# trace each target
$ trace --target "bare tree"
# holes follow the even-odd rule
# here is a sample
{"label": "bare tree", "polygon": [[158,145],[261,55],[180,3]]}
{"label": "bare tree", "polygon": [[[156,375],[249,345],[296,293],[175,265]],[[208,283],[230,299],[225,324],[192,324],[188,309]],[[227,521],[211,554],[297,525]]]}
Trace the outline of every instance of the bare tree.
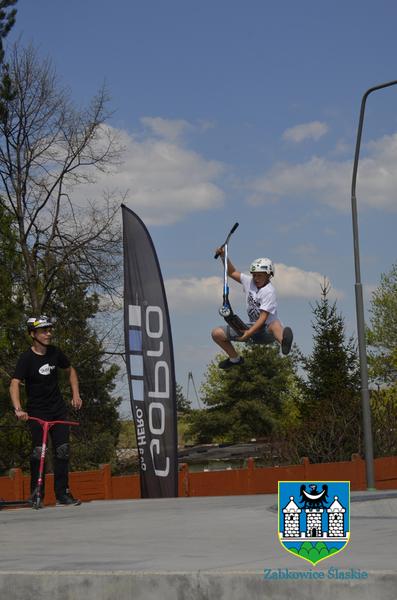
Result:
{"label": "bare tree", "polygon": [[54,68],[49,60],[41,60],[33,47],[22,48],[16,43],[8,60],[9,72],[13,93],[0,124],[0,203],[13,217],[16,224],[18,242],[24,265],[24,285],[34,312],[43,312],[52,293],[58,273],[67,269],[77,270],[83,284],[110,292],[114,291],[119,273],[120,233],[115,217],[120,204],[111,193],[106,192],[99,198],[88,200],[81,197],[82,184],[94,183],[98,171],[107,171],[117,162],[121,149],[112,129],[106,125],[108,99],[106,91],[103,87],[87,107],[79,110],[74,107],[68,91],[59,85]]}

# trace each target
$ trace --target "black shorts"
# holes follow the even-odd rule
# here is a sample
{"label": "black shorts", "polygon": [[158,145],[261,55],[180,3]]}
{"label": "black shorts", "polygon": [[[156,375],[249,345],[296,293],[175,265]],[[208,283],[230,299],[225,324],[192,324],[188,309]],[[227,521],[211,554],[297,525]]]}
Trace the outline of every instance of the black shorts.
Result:
{"label": "black shorts", "polygon": [[[274,335],[268,331],[267,327],[263,327],[260,331],[256,333],[252,336],[247,341],[255,344],[264,345],[270,344],[276,341]],[[241,334],[235,333],[237,332],[228,325],[221,326],[225,334],[228,341],[238,341],[237,338],[239,338]],[[254,324],[252,323],[248,323],[247,326],[250,327]]]}

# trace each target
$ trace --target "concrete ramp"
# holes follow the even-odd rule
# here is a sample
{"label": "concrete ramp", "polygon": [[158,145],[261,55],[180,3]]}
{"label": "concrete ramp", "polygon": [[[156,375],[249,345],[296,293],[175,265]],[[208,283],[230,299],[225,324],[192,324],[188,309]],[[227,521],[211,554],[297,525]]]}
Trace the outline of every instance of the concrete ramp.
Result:
{"label": "concrete ramp", "polygon": [[282,548],[277,539],[276,497],[270,495],[94,502],[77,507],[48,508],[38,511],[30,509],[4,510],[0,512],[0,593],[5,600],[260,600],[268,599],[342,600],[395,600],[397,596],[397,492],[354,494],[351,506],[351,541],[342,552],[314,567],[309,563],[293,556]]}

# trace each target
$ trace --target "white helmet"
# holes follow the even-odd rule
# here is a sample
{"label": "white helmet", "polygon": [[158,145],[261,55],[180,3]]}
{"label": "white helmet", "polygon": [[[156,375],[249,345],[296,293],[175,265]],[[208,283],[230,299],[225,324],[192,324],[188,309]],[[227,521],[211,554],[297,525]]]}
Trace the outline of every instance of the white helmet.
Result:
{"label": "white helmet", "polygon": [[269,276],[274,276],[275,272],[275,269],[272,262],[269,258],[258,258],[251,263],[250,270],[251,273],[258,272],[263,272],[269,274]]}

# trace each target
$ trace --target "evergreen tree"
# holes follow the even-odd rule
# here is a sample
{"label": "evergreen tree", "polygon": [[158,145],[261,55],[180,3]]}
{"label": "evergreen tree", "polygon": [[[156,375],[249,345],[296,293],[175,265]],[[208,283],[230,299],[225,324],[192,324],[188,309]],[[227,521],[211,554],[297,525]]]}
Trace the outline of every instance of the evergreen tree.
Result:
{"label": "evergreen tree", "polygon": [[177,412],[183,414],[187,413],[191,411],[191,401],[187,400],[183,392],[182,386],[181,385],[177,383],[176,386],[176,400]]}
{"label": "evergreen tree", "polygon": [[312,354],[302,360],[307,377],[303,384],[304,400],[300,406],[301,422],[298,429],[294,431],[299,455],[306,456],[313,462],[350,459],[351,454],[360,451],[361,418],[360,413],[360,382],[357,352],[352,338],[346,340],[343,317],[337,313],[336,301],[332,305],[329,300],[329,286],[324,283],[321,290],[321,298],[313,308],[314,320],[312,324],[314,345]]}
{"label": "evergreen tree", "polygon": [[16,5],[17,0],[0,0],[0,65],[3,63],[4,57],[3,40],[8,34],[11,29],[14,25],[17,11],[15,8],[10,8]]}
{"label": "evergreen tree", "polygon": [[6,214],[0,204],[0,475],[12,467],[22,464],[27,465],[30,448],[29,437],[25,425],[17,423],[11,405],[9,393],[9,384],[15,364],[16,358],[26,343],[26,338],[24,297],[20,276],[21,262],[16,251],[16,236],[11,216]]}
{"label": "evergreen tree", "polygon": [[3,63],[4,57],[3,39],[7,36],[11,29],[14,25],[17,11],[14,7],[18,0],[0,0],[0,83],[0,122],[2,122],[6,119],[8,114],[7,103],[12,100],[14,96],[8,70],[8,65]]}
{"label": "evergreen tree", "polygon": [[308,407],[312,401],[317,404],[326,402],[333,395],[340,392],[356,392],[359,388],[359,379],[358,358],[353,338],[346,341],[344,321],[341,315],[337,313],[336,301],[332,305],[328,298],[329,286],[325,283],[321,289],[321,299],[313,308],[314,321],[312,325],[314,333],[313,337],[314,345],[312,354],[303,361],[307,376],[306,390],[308,394]]}
{"label": "evergreen tree", "polygon": [[191,411],[189,434],[195,437],[198,443],[247,441],[253,438],[268,436],[275,428],[282,414],[282,407],[288,396],[289,389],[296,377],[294,369],[293,358],[283,358],[279,353],[279,348],[256,345],[248,345],[240,352],[244,358],[244,364],[237,368],[226,371],[219,370],[215,363],[211,363],[208,368],[205,382],[202,387],[201,398],[208,409],[199,411]]}
{"label": "evergreen tree", "polygon": [[[23,321],[24,309],[24,296],[21,284],[21,271],[22,265],[17,250],[17,243],[16,234],[11,216],[6,214],[0,204],[0,381],[7,386],[13,368],[16,354],[25,337],[25,329]],[[1,415],[4,409],[0,409],[0,417]]]}

